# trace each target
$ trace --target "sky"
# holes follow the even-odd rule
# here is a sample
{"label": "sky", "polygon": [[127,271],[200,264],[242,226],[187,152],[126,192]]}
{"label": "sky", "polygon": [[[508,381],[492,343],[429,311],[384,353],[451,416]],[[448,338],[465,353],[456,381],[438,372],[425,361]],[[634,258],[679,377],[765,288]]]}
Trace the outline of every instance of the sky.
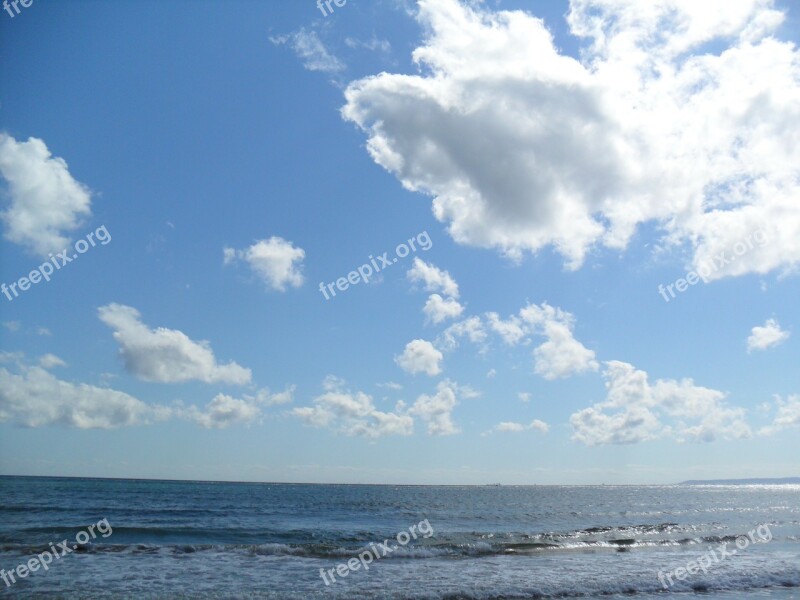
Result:
{"label": "sky", "polygon": [[34,1],[29,5],[9,3],[0,20],[0,474],[337,483],[440,484],[648,484],[696,479],[800,476],[800,435],[800,278],[800,16],[796,3],[766,0],[569,0],[349,0],[318,5],[312,0]]}

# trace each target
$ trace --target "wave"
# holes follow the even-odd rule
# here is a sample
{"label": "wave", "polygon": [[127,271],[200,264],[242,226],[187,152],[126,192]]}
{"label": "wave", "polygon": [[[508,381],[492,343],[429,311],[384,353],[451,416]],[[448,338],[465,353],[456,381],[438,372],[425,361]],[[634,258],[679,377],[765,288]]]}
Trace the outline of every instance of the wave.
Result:
{"label": "wave", "polygon": [[[744,533],[728,533],[725,526],[718,523],[688,524],[682,526],[672,521],[652,524],[620,525],[601,525],[566,531],[528,532],[437,532],[433,538],[419,538],[410,546],[400,547],[394,556],[415,555],[490,555],[545,553],[581,549],[608,549],[626,551],[649,547],[703,545],[733,543]],[[114,526],[112,536],[103,539],[100,534],[89,544],[93,547],[160,548],[170,549],[191,548],[201,551],[212,549],[260,548],[259,552],[270,552],[312,556],[334,556],[342,547],[347,554],[389,538],[384,532],[358,531],[310,531],[305,529],[279,530],[264,528],[254,530],[238,528],[202,528],[189,525],[166,527],[153,524],[149,526]],[[33,527],[0,534],[0,551],[16,551],[22,547],[47,549],[47,543],[66,539],[73,540],[78,531],[86,529],[84,524],[73,526]],[[786,535],[783,539],[788,542],[797,542],[796,536]]]}
{"label": "wave", "polygon": [[[602,550],[620,552],[627,552],[645,548],[690,546],[716,544],[735,541],[735,536],[709,536],[700,538],[640,540],[632,538],[580,541],[567,541],[560,543],[552,543],[536,541],[500,541],[472,540],[466,541],[421,539],[404,546],[391,539],[387,544],[393,550],[386,555],[386,559],[421,559],[437,557],[460,557],[534,555],[586,550]],[[163,544],[147,543],[117,544],[93,541],[79,546],[78,551],[90,553],[183,554],[208,552],[223,553],[243,553],[265,556],[292,556],[314,558],[350,557],[371,549],[378,551],[381,542],[376,539],[374,543],[350,544],[345,545],[327,542],[292,544],[275,542],[242,544],[182,543]],[[1,543],[0,553],[13,553],[23,555],[33,555],[49,550],[49,545],[40,544]]]}

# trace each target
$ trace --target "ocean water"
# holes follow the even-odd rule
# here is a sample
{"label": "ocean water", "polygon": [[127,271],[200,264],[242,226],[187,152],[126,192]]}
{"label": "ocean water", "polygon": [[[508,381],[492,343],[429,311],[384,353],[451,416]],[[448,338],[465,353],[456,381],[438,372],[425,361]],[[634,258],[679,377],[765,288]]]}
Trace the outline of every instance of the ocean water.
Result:
{"label": "ocean water", "polygon": [[[312,485],[0,477],[0,568],[8,572],[39,554],[66,542],[70,552],[9,585],[0,580],[0,597],[41,598],[388,598],[395,599],[630,598],[664,598],[667,593],[683,597],[724,598],[755,597],[800,598],[800,486],[398,486]],[[340,569],[347,574],[319,575],[355,557],[359,570]],[[674,571],[698,561],[709,563],[704,570],[683,571],[679,580]],[[74,540],[84,541],[92,524],[96,537],[79,546]],[[384,540],[392,551],[382,557]]]}

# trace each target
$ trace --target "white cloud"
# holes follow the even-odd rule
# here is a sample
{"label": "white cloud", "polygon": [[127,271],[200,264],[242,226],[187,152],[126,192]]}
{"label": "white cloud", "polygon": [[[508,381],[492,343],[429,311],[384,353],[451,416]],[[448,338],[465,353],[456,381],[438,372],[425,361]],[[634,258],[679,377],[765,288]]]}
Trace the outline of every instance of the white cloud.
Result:
{"label": "white cloud", "polygon": [[486,433],[499,432],[521,432],[525,430],[525,426],[523,424],[515,422],[501,422]]}
{"label": "white cloud", "polygon": [[219,429],[226,428],[232,425],[247,425],[255,423],[260,423],[264,415],[263,407],[292,402],[295,386],[290,386],[285,391],[272,394],[266,388],[259,390],[255,396],[245,395],[242,399],[223,394],[219,394],[212,399],[202,411],[194,406],[181,410],[178,416],[191,421],[205,428],[212,429]]}
{"label": "white cloud", "polygon": [[269,406],[287,404],[293,402],[296,385],[291,385],[280,392],[272,393],[271,394],[267,388],[260,390],[256,397],[259,403]]}
{"label": "white cloud", "polygon": [[531,394],[528,392],[519,392],[517,395],[520,401],[525,402],[525,403],[529,402],[531,398]]}
{"label": "white cloud", "polygon": [[658,380],[653,384],[649,384],[647,372],[635,369],[631,364],[618,361],[605,362],[604,375],[608,392],[606,401],[572,414],[570,419],[573,429],[573,439],[590,446],[608,444],[632,444],[664,437],[672,437],[679,441],[710,442],[718,438],[729,439],[749,438],[752,434],[744,419],[744,409],[726,406],[724,392],[694,385],[692,379],[674,380]]}
{"label": "white cloud", "polygon": [[505,343],[512,346],[520,343],[526,336],[526,332],[519,318],[515,316],[511,316],[508,320],[502,320],[496,312],[488,312],[486,315],[487,322],[490,329],[501,337]]}
{"label": "white cloud", "polygon": [[534,350],[534,371],[545,379],[550,380],[567,377],[589,371],[596,371],[599,366],[596,360],[594,351],[588,349],[574,338],[570,325],[566,323],[550,321],[544,324],[544,335],[549,339]]}
{"label": "white cloud", "polygon": [[480,317],[476,316],[471,316],[448,327],[437,340],[437,345],[446,350],[451,350],[457,348],[459,339],[465,337],[471,342],[475,344],[480,344],[484,342],[486,338],[486,333]]}
{"label": "white cloud", "polygon": [[460,385],[454,382],[450,382],[450,385],[454,390],[459,397],[463,399],[472,399],[480,397],[483,393],[467,385]]}
{"label": "white cloud", "polygon": [[0,350],[0,364],[13,363],[21,363],[24,359],[24,353],[20,352],[12,352],[4,351]]}
{"label": "white cloud", "polygon": [[[207,428],[224,428],[237,424],[249,424],[262,421],[263,408],[292,402],[295,386],[291,385],[280,392],[272,393],[266,388],[260,389],[253,395],[245,395],[239,399],[220,393],[202,409],[196,407],[149,405],[123,392],[82,383],[76,384],[58,379],[46,370],[55,366],[67,366],[60,358],[52,354],[41,356],[38,366],[25,365],[21,353],[0,353],[0,363],[16,363],[18,374],[0,367],[0,422],[11,421],[27,427],[62,425],[84,429],[91,428],[111,429],[124,426],[143,425],[174,419],[186,420]],[[113,379],[113,375],[105,374],[104,379]]]}
{"label": "white cloud", "polygon": [[[388,435],[411,435],[413,431],[413,418],[400,412],[404,405],[398,403],[397,412],[384,412],[376,409],[372,397],[362,392],[353,392],[339,388],[333,390],[327,385],[323,385],[328,391],[313,400],[313,406],[293,409],[292,414],[311,426],[319,428],[329,428],[350,436],[361,436],[369,438],[376,438]],[[343,385],[343,380],[338,380]]]}
{"label": "white cloud", "polygon": [[300,287],[303,282],[302,268],[305,255],[305,250],[293,246],[292,242],[277,236],[273,236],[268,239],[258,241],[244,250],[237,250],[230,248],[223,248],[224,264],[230,264],[237,259],[245,262],[263,281],[270,288],[277,291],[284,291],[289,287]]}
{"label": "white cloud", "polygon": [[438,375],[441,371],[441,362],[443,359],[443,354],[438,350],[428,341],[420,339],[415,339],[407,344],[403,353],[399,356],[395,357],[395,361],[402,369],[411,374],[424,373],[430,376]]}
{"label": "white cloud", "polygon": [[36,330],[36,334],[42,336],[51,336],[52,334],[50,330],[48,328],[44,327],[40,327]]}
{"label": "white cloud", "polygon": [[380,388],[384,388],[389,389],[394,391],[398,391],[403,389],[402,385],[392,381],[376,384]]}
{"label": "white cloud", "polygon": [[541,433],[547,433],[549,430],[549,424],[535,418],[530,424],[526,425],[516,422],[501,422],[482,434],[484,436],[496,433],[516,433],[531,430]]}
{"label": "white cloud", "polygon": [[512,346],[529,344],[533,336],[543,337],[545,341],[533,350],[534,364],[534,372],[549,380],[569,377],[576,374],[598,370],[599,366],[595,358],[595,352],[587,348],[574,338],[575,319],[572,314],[561,309],[552,307],[545,302],[540,305],[527,305],[520,310],[518,315],[513,315],[504,320],[495,312],[487,312],[484,320],[477,316],[472,316],[448,327],[436,341],[437,346],[447,351],[455,349],[458,345],[460,338],[467,337],[471,342],[480,344],[486,341],[487,330],[496,334],[508,345]]}
{"label": "white cloud", "polygon": [[39,363],[40,366],[45,369],[49,369],[55,367],[62,367],[66,366],[66,362],[57,356],[51,353],[47,353],[40,358]]}
{"label": "white cloud", "polygon": [[423,310],[428,320],[435,324],[438,324],[446,320],[459,317],[463,312],[464,308],[457,300],[450,298],[444,299],[438,294],[431,294],[428,299]]}
{"label": "white cloud", "polygon": [[648,408],[634,406],[614,414],[607,414],[601,405],[596,405],[572,414],[570,420],[574,430],[573,439],[590,446],[610,444],[633,444],[654,439],[658,436],[661,426],[655,415]]}
{"label": "white cloud", "polygon": [[345,38],[345,43],[348,47],[356,49],[359,48],[363,48],[372,51],[379,51],[385,53],[391,52],[391,45],[389,41],[384,39],[378,39],[374,34],[370,40],[364,41],[349,37]]}
{"label": "white cloud", "polygon": [[492,368],[487,372],[486,377],[491,379],[495,377],[497,373],[496,369]]}
{"label": "white cloud", "polygon": [[20,366],[20,373],[13,373],[4,368],[0,368],[0,422],[10,421],[28,427],[38,427],[52,425],[70,426],[82,429],[97,428],[107,429],[144,424],[169,418],[171,410],[162,406],[151,406],[123,392],[82,383],[78,384],[60,380],[39,366]]}
{"label": "white cloud", "polygon": [[336,376],[332,374],[328,374],[324,379],[322,383],[322,386],[325,391],[339,391],[343,389],[346,383],[344,379]]}
{"label": "white cloud", "polygon": [[184,419],[206,428],[223,428],[236,424],[248,424],[260,421],[265,407],[291,402],[295,387],[291,385],[281,392],[271,393],[265,388],[239,399],[220,393],[202,410],[196,407],[149,405],[126,393],[108,388],[60,380],[45,369],[65,365],[64,361],[52,354],[43,355],[38,366],[24,365],[22,354],[8,354],[8,359],[0,362],[15,363],[18,372],[14,373],[5,368],[0,368],[0,422],[10,421],[28,427],[60,425],[83,429],[94,428],[108,429],[126,426],[146,425],[171,419]]}
{"label": "white cloud", "polygon": [[764,350],[780,344],[790,337],[790,333],[781,329],[779,323],[774,319],[768,319],[763,326],[756,326],[752,328],[751,333],[747,340],[748,353],[754,350]]}
{"label": "white cloud", "polygon": [[217,394],[203,411],[195,407],[185,410],[184,417],[206,428],[215,428],[219,429],[238,424],[249,424],[258,420],[261,416],[261,410],[255,402],[234,398],[225,394]]}
{"label": "white cloud", "polygon": [[599,366],[596,360],[594,351],[588,349],[575,339],[573,333],[575,320],[572,314],[544,303],[540,305],[528,305],[520,310],[520,319],[526,324],[528,333],[542,335],[547,340],[534,350],[534,371],[546,379],[552,380],[586,372],[598,370]]}
{"label": "white cloud", "polygon": [[560,53],[543,21],[522,11],[493,11],[486,3],[462,3],[455,0],[420,0],[417,18],[426,33],[425,42],[412,53],[420,73],[412,75],[381,73],[348,85],[342,116],[364,129],[372,159],[396,176],[407,189],[432,196],[434,213],[458,243],[499,250],[514,258],[552,246],[572,269],[580,267],[593,247],[625,248],[640,224],[654,224],[663,248],[690,246],[695,267],[761,230],[769,241],[716,270],[713,278],[797,267],[800,262],[800,110],[800,82],[796,75],[800,50],[773,37],[784,16],[767,0],[664,0],[653,4],[636,0],[571,0],[568,21],[571,32],[584,40],[580,61]]}
{"label": "white cloud", "polygon": [[759,430],[759,434],[764,435],[770,435],[778,432],[784,429],[796,427],[800,426],[800,395],[795,395],[788,397],[785,401],[778,397],[775,399],[778,407],[778,412],[772,424]]}
{"label": "white cloud", "polygon": [[535,419],[528,425],[528,429],[536,431],[543,433],[547,433],[549,430],[549,425],[541,420]]}
{"label": "white cloud", "polygon": [[407,272],[408,279],[413,282],[421,282],[424,286],[425,290],[431,292],[439,292],[452,298],[459,298],[459,292],[458,285],[448,272],[440,269],[434,265],[426,262],[415,256],[412,267]]}
{"label": "white cloud", "polygon": [[21,327],[21,323],[18,321],[4,321],[2,323],[3,327],[7,329],[10,332],[18,332]]}
{"label": "white cloud", "polygon": [[120,354],[128,371],[143,380],[164,383],[171,383],[195,380],[211,383],[245,384],[251,380],[251,371],[233,362],[218,364],[209,343],[205,341],[193,341],[181,331],[164,328],[151,329],[141,321],[140,313],[131,307],[114,303],[98,308],[99,319],[114,330],[114,338],[120,345]]}
{"label": "white cloud", "polygon": [[456,395],[459,387],[448,379],[438,383],[436,392],[433,396],[424,394],[420,395],[408,413],[417,416],[426,421],[428,435],[452,435],[461,431],[452,421],[452,411],[458,403]]}
{"label": "white cloud", "polygon": [[303,65],[307,70],[333,73],[344,69],[345,65],[327,50],[315,31],[310,31],[300,27],[299,31],[286,35],[269,37],[270,41],[276,45],[282,45],[288,43],[297,56],[303,61]]}
{"label": "white cloud", "polygon": [[82,224],[82,220],[91,215],[91,195],[87,188],[72,177],[64,160],[57,157],[52,157],[45,143],[41,139],[31,138],[26,142],[18,142],[11,136],[0,132],[0,173],[8,183],[10,205],[0,215],[5,225],[5,238],[13,242],[22,245],[39,256],[47,257],[48,253],[60,251],[70,243],[67,233],[76,229]]}

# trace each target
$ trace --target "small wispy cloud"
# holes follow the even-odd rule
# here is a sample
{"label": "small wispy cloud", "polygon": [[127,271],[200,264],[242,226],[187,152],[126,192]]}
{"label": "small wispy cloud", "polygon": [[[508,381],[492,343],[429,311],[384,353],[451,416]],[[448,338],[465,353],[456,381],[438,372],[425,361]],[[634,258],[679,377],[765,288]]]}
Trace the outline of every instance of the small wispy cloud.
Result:
{"label": "small wispy cloud", "polygon": [[303,62],[303,66],[308,70],[332,73],[343,70],[346,66],[342,61],[329,52],[315,31],[301,28],[297,32],[279,36],[270,36],[270,41],[275,45],[288,45]]}
{"label": "small wispy cloud", "polygon": [[354,49],[363,48],[372,51],[377,51],[387,53],[391,51],[391,45],[388,40],[382,39],[378,39],[374,34],[370,40],[364,41],[349,37],[345,38],[345,44],[349,47]]}
{"label": "small wispy cloud", "polygon": [[55,367],[61,367],[66,366],[66,362],[59,357],[51,353],[47,353],[40,358],[39,363],[40,366],[45,369],[49,369]]}
{"label": "small wispy cloud", "polygon": [[549,430],[549,425],[541,420],[535,419],[528,425],[516,422],[501,422],[481,435],[485,437],[494,433],[517,433],[532,430],[541,433],[547,433]]}
{"label": "small wispy cloud", "polygon": [[387,381],[389,382],[375,384],[380,388],[384,388],[396,391],[404,389],[402,385],[392,381]]}
{"label": "small wispy cloud", "polygon": [[758,432],[762,435],[771,435],[786,429],[800,426],[800,395],[794,395],[784,400],[779,396],[776,396],[777,414],[772,424],[763,428]]}

